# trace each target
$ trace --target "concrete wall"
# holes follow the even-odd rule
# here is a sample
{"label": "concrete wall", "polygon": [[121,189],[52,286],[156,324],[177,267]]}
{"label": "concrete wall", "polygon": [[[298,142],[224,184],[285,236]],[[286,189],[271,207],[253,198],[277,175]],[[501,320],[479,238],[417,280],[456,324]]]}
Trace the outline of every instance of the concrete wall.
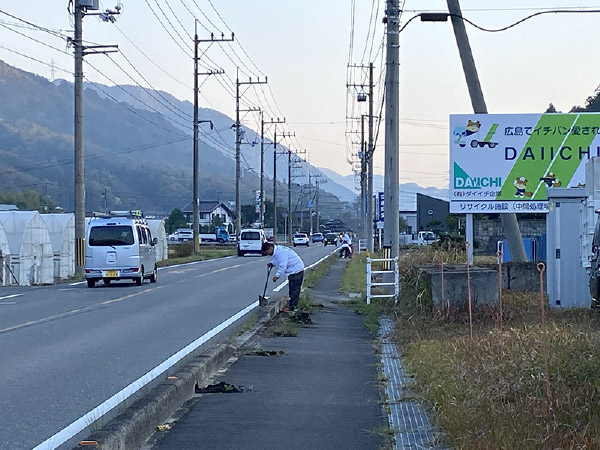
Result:
{"label": "concrete wall", "polygon": [[[513,291],[530,292],[540,292],[539,279],[539,275],[536,262],[509,262],[502,265],[502,283],[503,289],[508,289]],[[497,271],[497,264],[489,265],[485,264],[480,266]],[[544,271],[543,277],[544,291],[546,294],[546,275],[547,271]]]}
{"label": "concrete wall", "polygon": [[[426,279],[430,297],[434,305],[438,309],[444,309],[444,304],[449,302],[451,307],[460,309],[465,308],[468,304],[468,288],[466,267],[462,266],[456,267],[445,267],[444,274],[444,294],[442,300],[442,274],[439,266],[433,266],[420,268]],[[498,303],[498,271],[491,269],[475,267],[470,270],[471,288],[471,300],[473,306],[490,305],[494,305]]]}

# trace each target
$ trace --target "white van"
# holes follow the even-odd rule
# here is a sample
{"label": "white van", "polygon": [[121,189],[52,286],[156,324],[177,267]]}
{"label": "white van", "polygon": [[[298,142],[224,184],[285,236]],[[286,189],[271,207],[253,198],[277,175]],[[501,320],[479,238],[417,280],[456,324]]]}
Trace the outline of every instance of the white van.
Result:
{"label": "white van", "polygon": [[133,279],[138,286],[143,283],[144,278],[148,278],[154,284],[157,280],[156,250],[157,238],[152,237],[150,229],[140,212],[114,212],[115,217],[105,218],[94,218],[89,222],[86,239],[85,266],[85,275],[88,287],[93,288],[96,282],[101,280],[108,285],[111,281],[125,279]]}
{"label": "white van", "polygon": [[252,253],[261,254],[262,248],[262,244],[267,241],[264,233],[262,229],[242,229],[238,241],[237,247],[238,251],[238,256],[243,256],[248,253]]}

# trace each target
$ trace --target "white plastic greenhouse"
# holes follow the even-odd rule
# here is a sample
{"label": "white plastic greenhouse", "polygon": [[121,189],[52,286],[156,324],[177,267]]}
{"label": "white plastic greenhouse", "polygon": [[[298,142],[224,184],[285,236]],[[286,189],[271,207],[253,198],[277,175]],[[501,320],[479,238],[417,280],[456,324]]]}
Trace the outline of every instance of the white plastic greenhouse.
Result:
{"label": "white plastic greenhouse", "polygon": [[147,219],[148,224],[153,238],[157,238],[158,242],[156,248],[156,258],[157,262],[159,261],[168,259],[168,245],[167,236],[164,224],[164,220],[160,219]]}
{"label": "white plastic greenhouse", "polygon": [[3,287],[8,283],[11,277],[9,272],[10,254],[7,237],[3,226],[0,221],[0,279],[0,283]]}
{"label": "white plastic greenhouse", "polygon": [[74,275],[75,271],[75,221],[74,214],[42,214],[41,216],[47,227],[50,237],[53,254],[54,268],[54,279],[64,279]]}
{"label": "white plastic greenhouse", "polygon": [[50,284],[54,282],[54,268],[52,247],[47,227],[40,214],[36,211],[0,211],[0,221],[6,234],[10,256],[10,268],[14,275],[7,279],[7,284],[14,284],[16,278],[18,285],[45,284]]}

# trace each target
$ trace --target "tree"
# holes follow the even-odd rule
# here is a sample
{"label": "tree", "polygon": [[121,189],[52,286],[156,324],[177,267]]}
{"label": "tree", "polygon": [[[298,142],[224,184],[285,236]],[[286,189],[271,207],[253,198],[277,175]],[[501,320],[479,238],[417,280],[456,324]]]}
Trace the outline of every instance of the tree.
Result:
{"label": "tree", "polygon": [[404,217],[400,216],[399,217],[399,232],[404,234],[409,227],[409,226]]}
{"label": "tree", "polygon": [[183,213],[180,208],[174,208],[165,223],[165,226],[167,233],[172,233],[178,228],[188,228],[187,222]]}
{"label": "tree", "polygon": [[42,213],[47,212],[54,212],[54,211],[58,205],[54,200],[47,196],[39,193],[37,191],[29,189],[22,192],[13,191],[4,193],[0,193],[0,203],[7,204],[14,204],[20,209],[33,211],[36,210]]}

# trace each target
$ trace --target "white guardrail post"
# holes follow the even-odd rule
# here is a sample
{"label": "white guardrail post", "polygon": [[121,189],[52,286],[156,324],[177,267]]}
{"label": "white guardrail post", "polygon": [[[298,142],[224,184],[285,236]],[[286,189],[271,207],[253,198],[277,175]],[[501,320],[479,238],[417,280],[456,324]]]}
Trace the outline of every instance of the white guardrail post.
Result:
{"label": "white guardrail post", "polygon": [[366,300],[367,304],[370,304],[371,286],[372,281],[371,280],[371,258],[367,258],[367,278],[366,282],[367,286],[367,296]]}
{"label": "white guardrail post", "polygon": [[395,265],[395,290],[394,303],[397,304],[400,287],[399,284],[399,270],[398,257],[394,257]]}
{"label": "white guardrail post", "polygon": [[[396,304],[398,300],[399,290],[399,276],[398,257],[386,258],[377,259],[367,258],[367,291],[366,300],[367,304],[370,304],[372,298],[394,298],[394,303]],[[371,289],[374,286],[394,286],[394,294],[383,294],[371,295]],[[394,262],[394,268],[391,270],[379,270],[373,271],[371,266],[372,262]],[[372,282],[372,274],[394,274],[394,282]]]}

